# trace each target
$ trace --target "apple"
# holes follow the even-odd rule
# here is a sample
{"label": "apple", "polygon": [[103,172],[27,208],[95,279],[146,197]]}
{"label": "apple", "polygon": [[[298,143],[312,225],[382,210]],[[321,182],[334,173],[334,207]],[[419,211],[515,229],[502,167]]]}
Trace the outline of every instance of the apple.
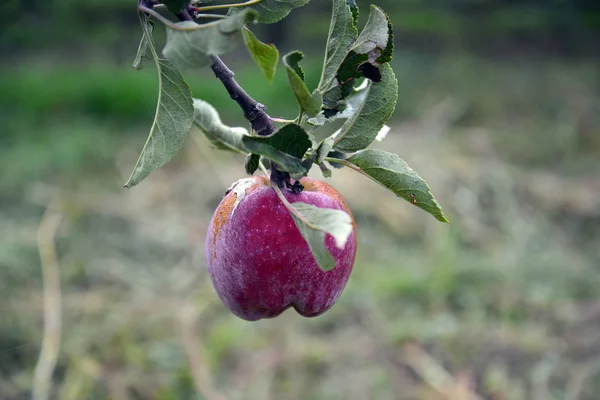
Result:
{"label": "apple", "polygon": [[338,249],[331,235],[326,235],[325,243],[337,262],[335,268],[329,271],[321,270],[288,211],[267,179],[262,177],[251,177],[237,181],[228,191],[216,210],[209,226],[205,246],[208,269],[212,282],[221,301],[238,317],[250,321],[276,317],[291,306],[303,317],[316,317],[332,307],[344,289],[351,273],[356,253],[356,227],[349,209],[341,195],[329,184],[309,178],[301,178],[302,191],[284,188],[282,192],[289,202],[302,202],[319,207],[343,210],[350,215],[354,228],[343,249]]}

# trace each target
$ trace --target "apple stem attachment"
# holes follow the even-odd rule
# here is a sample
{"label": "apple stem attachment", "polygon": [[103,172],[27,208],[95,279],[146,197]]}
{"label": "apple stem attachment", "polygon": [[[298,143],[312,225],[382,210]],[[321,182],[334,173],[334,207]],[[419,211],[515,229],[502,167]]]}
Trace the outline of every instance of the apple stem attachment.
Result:
{"label": "apple stem attachment", "polygon": [[270,177],[271,183],[279,188],[289,187],[292,185],[291,180],[289,173],[280,170],[271,162],[271,172]]}
{"label": "apple stem attachment", "polygon": [[288,188],[295,194],[299,194],[303,191],[304,187],[300,182],[301,181],[296,181]]}
{"label": "apple stem attachment", "polygon": [[[299,180],[295,180],[293,183],[289,173],[281,171],[274,165],[271,162],[271,170],[270,179],[272,186],[282,189],[285,188],[289,190],[294,194],[300,194],[304,190],[304,186],[300,182]],[[267,171],[266,168],[261,163],[261,167],[266,175]]]}

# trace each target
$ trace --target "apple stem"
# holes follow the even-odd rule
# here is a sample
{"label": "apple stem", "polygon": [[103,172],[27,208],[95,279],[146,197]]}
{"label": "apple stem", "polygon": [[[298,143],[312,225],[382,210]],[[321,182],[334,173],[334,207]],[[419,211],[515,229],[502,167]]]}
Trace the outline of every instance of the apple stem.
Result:
{"label": "apple stem", "polygon": [[279,188],[288,187],[292,185],[291,180],[289,173],[279,170],[271,161],[271,170],[270,179],[273,185]]}

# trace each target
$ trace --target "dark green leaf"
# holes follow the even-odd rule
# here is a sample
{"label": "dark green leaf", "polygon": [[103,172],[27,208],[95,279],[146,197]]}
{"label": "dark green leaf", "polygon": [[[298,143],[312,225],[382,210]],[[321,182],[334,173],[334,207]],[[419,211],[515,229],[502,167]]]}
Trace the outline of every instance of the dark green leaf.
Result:
{"label": "dark green leaf", "polygon": [[299,64],[303,57],[302,53],[295,51],[284,56],[283,60],[287,73],[290,85],[300,107],[306,114],[312,117],[316,116],[321,111],[322,101],[322,97],[319,91],[317,89],[311,94],[304,81],[304,73]]}
{"label": "dark green leaf", "polygon": [[344,160],[348,158],[348,154],[338,151],[334,150],[328,154],[328,159],[329,157],[328,163],[333,167],[337,169],[340,169],[345,167],[345,165],[341,163],[330,160],[333,159]]}
{"label": "dark green leaf", "polygon": [[444,222],[448,222],[440,206],[435,199],[426,182],[400,158],[397,155],[380,150],[373,149],[369,149],[357,153],[345,161],[359,168],[357,170],[400,197],[419,207],[433,215],[438,220]]}
{"label": "dark green leaf", "polygon": [[367,55],[369,63],[376,66],[391,61],[393,50],[393,31],[390,19],[379,7],[372,5],[371,8],[369,18],[365,26],[361,32],[356,42],[353,46],[351,50],[359,54],[363,54]]}
{"label": "dark green leaf", "polygon": [[251,9],[257,11],[259,14],[258,22],[262,23],[271,24],[279,21],[288,15],[293,9],[306,5],[310,0],[262,0],[260,3],[246,7],[236,8],[230,8],[228,15],[237,14],[240,10]]}
{"label": "dark green leaf", "polygon": [[338,162],[328,161],[330,166],[337,169],[341,169],[344,168],[345,165]]}
{"label": "dark green leaf", "polygon": [[141,17],[140,21],[147,41],[147,45],[153,56],[159,75],[159,91],[158,102],[154,120],[150,133],[132,173],[130,177],[124,186],[129,188],[139,183],[153,171],[168,162],[182,146],[191,127],[194,115],[191,92],[178,69],[168,61],[159,59],[152,40],[152,34],[146,17]]}
{"label": "dark green leaf", "polygon": [[369,80],[364,80],[360,86],[352,89],[352,91],[348,97],[338,102],[338,110],[332,113],[324,112],[320,114],[316,117],[309,120],[307,122],[317,125],[322,125],[326,122],[332,122],[339,119],[345,119],[349,118],[355,114],[365,99],[370,87]]}
{"label": "dark green leaf", "polygon": [[321,78],[318,88],[323,93],[330,89],[333,84],[338,71],[358,36],[354,14],[352,10],[356,10],[356,16],[358,16],[358,9],[353,1],[341,0],[333,0],[332,18],[327,43],[325,59]]}
{"label": "dark green leaf", "polygon": [[[298,125],[294,124],[287,124],[272,135],[268,136],[248,136],[243,138],[243,142],[248,148],[259,150],[264,147],[269,147],[283,153],[291,156],[296,159],[301,160],[303,156],[310,147],[311,142],[306,131]],[[277,161],[266,154],[261,154],[265,151],[259,153],[272,160]]]}
{"label": "dark green leaf", "polygon": [[302,159],[307,150],[311,147],[311,142],[305,130],[298,125],[291,123],[285,125],[272,135],[271,136],[257,137],[256,136],[252,137],[250,141],[257,141],[267,143],[271,146],[279,150],[296,158]]}
{"label": "dark green leaf", "polygon": [[367,55],[359,54],[353,51],[350,51],[337,72],[336,78],[332,85],[323,95],[324,107],[328,112],[327,118],[344,109],[344,99],[351,94],[357,78],[363,77],[361,66],[364,65],[367,59]]}
{"label": "dark green leaf", "polygon": [[359,17],[359,9],[357,3],[356,5],[356,0],[346,0],[347,5],[349,6],[352,12],[353,21],[354,25],[356,25]]}
{"label": "dark green leaf", "polygon": [[251,10],[246,10],[233,16],[213,22],[200,25],[192,21],[184,21],[175,24],[176,29],[166,26],[167,40],[163,52],[166,58],[180,67],[200,67],[210,64],[210,55],[221,55],[231,50],[236,45],[240,30],[247,23],[254,21],[257,14]]}
{"label": "dark green leaf", "polygon": [[245,168],[248,175],[253,175],[259,167],[260,157],[259,155],[253,154],[248,154],[246,158]]}
{"label": "dark green leaf", "polygon": [[278,62],[279,57],[279,53],[274,44],[266,44],[257,39],[255,35],[249,30],[246,27],[242,32],[245,44],[250,54],[257,64],[269,82],[273,80]]}
{"label": "dark green leaf", "polygon": [[335,260],[325,245],[325,235],[328,234],[333,237],[338,248],[343,249],[353,229],[351,217],[344,211],[332,209],[320,208],[301,202],[296,202],[291,205],[302,216],[299,217],[291,213],[295,223],[308,245],[320,268],[326,271],[333,269],[336,265]]}
{"label": "dark green leaf", "polygon": [[388,16],[377,6],[371,6],[369,18],[365,26],[356,40],[345,59],[340,67],[336,76],[338,82],[342,87],[342,92],[350,93],[348,89],[352,87],[351,81],[362,76],[379,83],[381,77],[378,66],[392,61],[393,47],[393,30],[391,22]]}
{"label": "dark green leaf", "polygon": [[194,122],[196,126],[200,128],[211,142],[218,148],[246,154],[251,153],[262,156],[276,163],[282,170],[299,177],[306,173],[307,169],[302,163],[301,158],[311,145],[310,139],[305,131],[297,125],[292,124],[286,125],[270,136],[250,136],[245,128],[234,128],[224,125],[221,121],[218,113],[211,105],[204,101],[196,99],[194,101],[195,117]]}
{"label": "dark green leaf", "polygon": [[356,108],[335,136],[335,141],[334,148],[338,150],[350,152],[361,150],[369,146],[375,139],[382,128],[394,112],[398,96],[398,84],[390,64],[381,65],[382,77],[382,82],[376,83],[368,80],[366,93],[356,93],[357,99],[363,101],[357,105],[353,98],[349,100],[349,104]]}
{"label": "dark green leaf", "polygon": [[243,137],[242,141],[246,148],[251,152],[265,157],[276,163],[282,170],[290,173],[296,176],[301,176],[307,172],[306,168],[302,163],[302,157],[311,146],[311,142],[306,132],[300,126],[293,124],[287,124],[270,136],[247,136]]}
{"label": "dark green leaf", "polygon": [[323,96],[324,107],[331,116],[342,110],[344,106],[343,100],[351,94],[356,79],[364,76],[374,82],[381,82],[382,76],[380,66],[391,61],[393,52],[393,31],[391,22],[385,13],[378,7],[372,6],[367,23],[343,60],[337,71],[335,78],[327,87],[319,86]]}

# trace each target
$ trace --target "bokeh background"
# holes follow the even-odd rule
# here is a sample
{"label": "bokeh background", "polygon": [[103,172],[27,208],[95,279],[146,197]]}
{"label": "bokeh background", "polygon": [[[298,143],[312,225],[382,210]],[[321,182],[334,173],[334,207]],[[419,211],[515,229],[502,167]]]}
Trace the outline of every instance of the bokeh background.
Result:
{"label": "bokeh background", "polygon": [[[347,199],[357,220],[360,244],[353,276],[336,306],[320,318],[303,319],[290,310],[277,319],[248,323],[236,318],[219,302],[205,270],[203,241],[210,217],[228,185],[244,175],[243,159],[210,149],[200,133],[193,131],[179,155],[133,190],[122,189],[150,128],[157,92],[157,76],[151,65],[139,73],[130,67],[140,36],[134,0],[7,0],[0,9],[0,399],[29,399],[42,342],[44,319],[44,285],[62,284],[45,299],[48,306],[62,294],[62,336],[48,347],[59,351],[51,399],[598,399],[600,389],[600,3],[590,0],[378,0],[396,26],[396,50],[393,63],[401,94],[388,138],[377,146],[400,155],[427,180],[452,223],[443,224],[351,171],[335,171],[331,181]],[[306,53],[305,68],[309,87],[316,87],[329,21],[330,1],[314,0],[281,23],[255,29],[258,36],[285,51],[298,49]],[[293,117],[297,110],[281,68],[273,84],[265,80],[242,47],[223,58],[237,73],[238,81],[276,117]],[[240,112],[208,69],[186,73],[194,95],[215,104],[227,124],[244,124]],[[368,1],[358,1],[362,8],[361,25],[366,21]]]}

